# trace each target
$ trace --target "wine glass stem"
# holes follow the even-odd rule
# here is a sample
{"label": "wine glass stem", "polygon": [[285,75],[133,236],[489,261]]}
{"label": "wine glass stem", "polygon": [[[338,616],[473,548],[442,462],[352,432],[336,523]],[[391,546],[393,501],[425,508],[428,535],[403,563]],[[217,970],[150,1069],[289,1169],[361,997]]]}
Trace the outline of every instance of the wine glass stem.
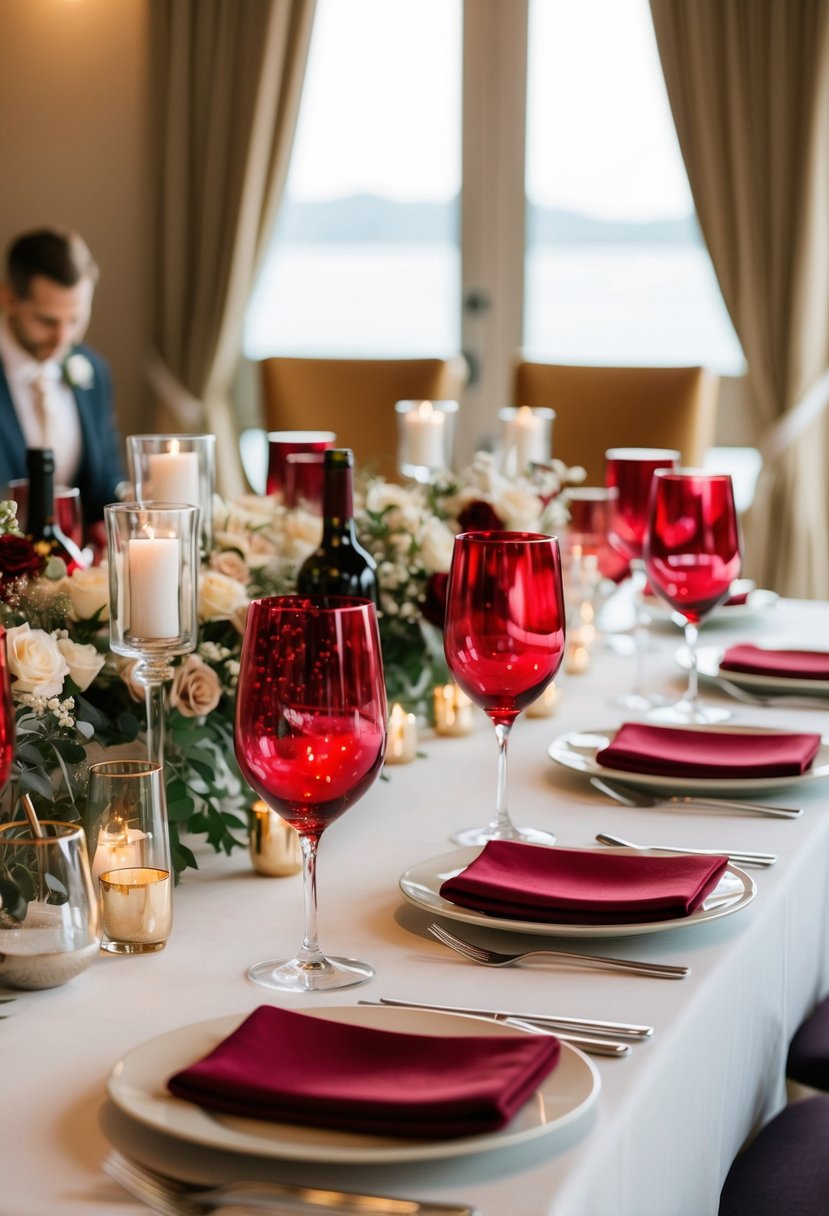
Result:
{"label": "wine glass stem", "polygon": [[648,641],[648,626],[650,619],[644,600],[644,592],[647,585],[647,577],[643,560],[633,558],[630,563],[635,615],[634,641],[635,672],[634,677],[633,696],[643,696],[644,680],[644,664]]}
{"label": "wine glass stem", "polygon": [[513,828],[507,808],[507,758],[510,729],[508,724],[495,724],[495,732],[498,745],[498,763],[496,797],[496,832],[510,837],[513,833]]}
{"label": "wine glass stem", "polygon": [[302,947],[297,956],[302,963],[313,965],[323,961],[318,939],[316,871],[318,836],[301,834],[300,839],[303,863],[304,909],[304,934]]}
{"label": "wine glass stem", "polygon": [[684,635],[689,654],[689,669],[688,688],[685,700],[694,710],[697,704],[698,688],[697,645],[699,631],[697,625],[687,620],[684,627]]}

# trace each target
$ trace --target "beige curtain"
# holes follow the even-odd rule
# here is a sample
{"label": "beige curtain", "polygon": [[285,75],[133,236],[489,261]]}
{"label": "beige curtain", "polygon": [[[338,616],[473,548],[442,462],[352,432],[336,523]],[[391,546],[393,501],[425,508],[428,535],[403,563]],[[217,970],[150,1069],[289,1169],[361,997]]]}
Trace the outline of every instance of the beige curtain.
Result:
{"label": "beige curtain", "polygon": [[787,595],[829,598],[829,153],[829,3],[825,0],[651,0],[651,11],[672,110],[699,219],[727,307],[747,358],[749,387],[764,461],[754,506],[746,522],[746,573]]}
{"label": "beige curtain", "polygon": [[316,0],[153,0],[153,86],[157,107],[155,128],[157,224],[156,250],[155,349],[147,370],[162,405],[181,431],[207,430],[217,435],[217,488],[231,496],[243,488],[237,429],[228,390],[240,352],[245,307],[272,230],[287,171],[308,51]]}

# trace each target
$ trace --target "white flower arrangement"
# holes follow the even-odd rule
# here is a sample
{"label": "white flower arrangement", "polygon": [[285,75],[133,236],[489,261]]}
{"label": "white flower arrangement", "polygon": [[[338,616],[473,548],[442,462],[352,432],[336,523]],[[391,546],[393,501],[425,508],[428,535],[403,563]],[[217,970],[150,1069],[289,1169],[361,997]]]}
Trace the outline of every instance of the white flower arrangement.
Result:
{"label": "white flower arrangement", "polygon": [[75,352],[67,357],[63,365],[65,377],[70,386],[86,391],[94,386],[94,368],[87,356],[80,352]]}

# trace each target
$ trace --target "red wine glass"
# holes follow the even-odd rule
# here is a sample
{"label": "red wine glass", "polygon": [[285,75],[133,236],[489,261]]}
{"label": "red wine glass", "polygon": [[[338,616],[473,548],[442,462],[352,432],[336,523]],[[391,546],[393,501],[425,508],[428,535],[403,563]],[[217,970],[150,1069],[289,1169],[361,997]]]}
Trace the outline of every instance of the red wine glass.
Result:
{"label": "red wine glass", "polygon": [[741,558],[740,534],[730,475],[682,469],[674,471],[661,470],[654,475],[644,556],[647,576],[656,593],[685,618],[685,637],[690,659],[688,691],[679,702],[649,715],[656,720],[677,723],[710,723],[727,720],[731,715],[726,709],[699,706],[698,700],[698,679],[696,650],[699,624],[714,608],[728,597],[732,582],[740,574]]}
{"label": "red wine glass", "polygon": [[647,582],[643,559],[644,545],[647,528],[650,490],[656,469],[678,467],[681,453],[672,449],[646,448],[613,448],[606,451],[605,479],[607,487],[615,490],[611,505],[607,538],[615,551],[629,563],[636,618],[634,641],[636,665],[633,690],[616,701],[626,708],[643,711],[658,703],[662,699],[644,694],[644,660],[647,644],[647,627],[650,620],[644,604],[644,593]]}
{"label": "red wine glass", "polygon": [[298,991],[331,990],[363,983],[375,974],[371,965],[350,959],[326,957],[320,949],[317,930],[316,875],[317,848],[322,831],[346,811],[367,791],[381,770],[386,743],[386,699],[376,611],[371,601],[346,597],[303,597],[296,595],[253,600],[249,608],[238,683],[235,734],[236,756],[244,777],[269,806],[297,830],[302,845],[305,903],[305,927],[302,947],[293,958],[255,964],[247,975],[265,987]]}
{"label": "red wine glass", "polygon": [[507,749],[510,730],[518,714],[539,697],[559,669],[565,646],[565,615],[560,553],[557,538],[533,533],[482,530],[456,536],[448,581],[444,644],[447,663],[458,686],[490,716],[495,728],[499,752],[495,819],[487,826],[459,832],[451,838],[463,845],[482,844],[491,839],[516,840],[549,844],[556,840],[552,833],[514,827],[507,809]]}

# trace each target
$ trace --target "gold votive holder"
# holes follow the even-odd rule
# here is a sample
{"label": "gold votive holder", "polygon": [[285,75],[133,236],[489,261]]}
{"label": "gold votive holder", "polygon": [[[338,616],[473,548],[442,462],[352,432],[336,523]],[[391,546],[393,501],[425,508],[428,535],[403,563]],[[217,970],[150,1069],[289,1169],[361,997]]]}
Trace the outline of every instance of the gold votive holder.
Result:
{"label": "gold votive holder", "polygon": [[554,683],[550,683],[536,700],[529,705],[525,711],[525,716],[531,718],[543,718],[553,715],[556,711],[559,699],[559,692]]}
{"label": "gold votive holder", "polygon": [[453,682],[435,687],[433,696],[435,731],[440,736],[464,736],[470,734],[474,728],[474,707],[470,698]]}
{"label": "gold votive holder", "polygon": [[251,806],[250,817],[249,848],[253,867],[258,873],[269,876],[290,876],[302,870],[302,855],[298,833],[260,799]]}
{"label": "gold votive holder", "polygon": [[415,714],[406,712],[402,705],[394,703],[389,717],[385,758],[385,764],[405,764],[415,759],[418,745],[418,728]]}
{"label": "gold votive holder", "polygon": [[137,954],[155,952],[163,949],[172,929],[172,881],[170,871],[151,867],[136,867],[107,871],[99,875],[103,934],[101,949],[118,954]]}

